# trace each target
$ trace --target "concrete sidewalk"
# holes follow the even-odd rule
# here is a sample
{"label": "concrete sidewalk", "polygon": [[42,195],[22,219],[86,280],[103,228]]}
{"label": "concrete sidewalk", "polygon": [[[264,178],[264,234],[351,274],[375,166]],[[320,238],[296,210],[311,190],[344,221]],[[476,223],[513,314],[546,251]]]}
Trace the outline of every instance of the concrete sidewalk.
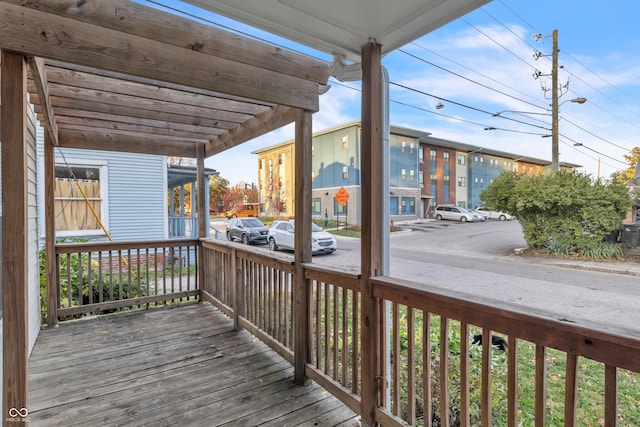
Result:
{"label": "concrete sidewalk", "polygon": [[551,258],[522,255],[522,259],[528,262],[550,265],[561,267],[587,270],[629,275],[636,276],[640,276],[640,260],[636,260],[632,259],[624,261],[600,261],[576,260],[557,258]]}

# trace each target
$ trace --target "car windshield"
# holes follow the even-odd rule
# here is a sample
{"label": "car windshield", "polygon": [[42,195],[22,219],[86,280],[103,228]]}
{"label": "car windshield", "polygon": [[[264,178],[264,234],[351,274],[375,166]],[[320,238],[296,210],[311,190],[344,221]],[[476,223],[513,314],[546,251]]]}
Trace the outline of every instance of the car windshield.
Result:
{"label": "car windshield", "polygon": [[321,227],[320,227],[314,223],[311,224],[312,232],[319,232],[323,231]]}
{"label": "car windshield", "polygon": [[244,219],[242,220],[243,226],[248,227],[263,227],[264,225],[261,221],[256,218],[250,218],[248,219]]}

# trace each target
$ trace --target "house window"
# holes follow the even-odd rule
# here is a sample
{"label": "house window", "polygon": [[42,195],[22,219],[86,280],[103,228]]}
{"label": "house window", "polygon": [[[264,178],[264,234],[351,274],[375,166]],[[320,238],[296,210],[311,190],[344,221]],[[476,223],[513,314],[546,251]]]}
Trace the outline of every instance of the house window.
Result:
{"label": "house window", "polygon": [[[106,213],[107,202],[106,197],[107,193],[106,188],[106,164],[93,165],[79,164],[72,164],[68,165],[55,165],[54,203],[55,219],[55,229],[63,236],[89,235],[98,233],[102,233],[100,222],[106,227],[108,223]],[[82,192],[87,196],[88,204],[84,198]],[[92,210],[96,213],[97,219]]]}
{"label": "house window", "polygon": [[419,162],[422,163],[424,162],[424,148],[422,147],[420,147],[418,151],[418,154]]}
{"label": "house window", "polygon": [[480,156],[479,159],[480,164],[481,168],[483,166],[483,162],[484,160],[482,156]]}
{"label": "house window", "polygon": [[463,201],[459,201],[457,204],[457,206],[464,208],[466,207],[466,203]]}
{"label": "house window", "polygon": [[436,151],[435,149],[431,149],[430,152],[430,160],[432,161],[436,161]]}
{"label": "house window", "polygon": [[446,175],[443,178],[443,180],[446,186],[447,185],[448,185],[450,181],[450,176]]}
{"label": "house window", "polygon": [[344,150],[348,149],[348,135],[344,135],[342,138],[342,149]]}
{"label": "house window", "polygon": [[285,157],[284,153],[280,153],[282,154],[279,154],[279,165],[282,165],[284,162],[284,157]]}
{"label": "house window", "polygon": [[424,186],[424,171],[419,171],[419,184],[422,189]]}
{"label": "house window", "polygon": [[414,154],[414,143],[410,143],[409,146],[410,154]]}
{"label": "house window", "polygon": [[466,187],[466,177],[460,176],[459,176],[457,180],[458,184],[458,187]]}
{"label": "house window", "polygon": [[348,168],[347,166],[343,166],[343,179],[348,179]]}
{"label": "house window", "polygon": [[458,165],[465,165],[465,156],[463,155],[458,155],[457,157],[457,161]]}
{"label": "house window", "polygon": [[477,177],[475,178],[474,179],[474,186],[477,187],[478,187],[478,185],[479,181]]}
{"label": "house window", "polygon": [[261,159],[259,165],[259,169],[263,169],[264,163],[264,159]]}
{"label": "house window", "polygon": [[450,154],[449,152],[445,151],[443,154],[445,164],[449,162]]}
{"label": "house window", "polygon": [[312,215],[321,215],[321,199],[319,198],[314,198],[312,201]]}
{"label": "house window", "polygon": [[479,180],[480,187],[482,188],[484,185],[484,180],[485,179],[481,178]]}
{"label": "house window", "polygon": [[430,176],[431,184],[434,185],[437,183],[437,175],[435,174],[431,174]]}
{"label": "house window", "polygon": [[401,169],[401,180],[404,181],[406,180],[406,169]]}
{"label": "house window", "polygon": [[410,181],[413,182],[415,181],[414,170],[410,170],[409,172],[410,177]]}
{"label": "house window", "polygon": [[401,152],[404,153],[406,149],[406,145],[405,141],[401,141]]}

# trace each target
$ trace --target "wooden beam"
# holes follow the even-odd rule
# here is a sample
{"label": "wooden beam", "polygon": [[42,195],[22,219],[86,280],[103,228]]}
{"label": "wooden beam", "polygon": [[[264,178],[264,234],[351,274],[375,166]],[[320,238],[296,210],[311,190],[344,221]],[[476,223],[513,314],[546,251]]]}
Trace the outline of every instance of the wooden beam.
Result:
{"label": "wooden beam", "polygon": [[294,374],[296,383],[304,384],[306,380],[305,368],[311,351],[310,330],[310,292],[308,282],[305,278],[303,264],[312,261],[311,242],[311,226],[312,216],[311,209],[312,201],[311,192],[312,146],[312,112],[299,110],[296,113],[294,177],[295,181],[295,202],[294,209],[296,221],[294,240],[294,314]]}
{"label": "wooden beam", "polygon": [[[109,123],[115,126],[122,124],[142,126],[153,128],[160,130],[168,130],[172,132],[187,132],[198,137],[208,139],[214,135],[218,135],[225,132],[224,128],[207,127],[198,125],[169,122],[150,118],[145,118],[133,117],[126,115],[122,115],[103,113],[92,111],[80,110],[64,108],[56,108],[56,113],[57,117],[64,117],[68,119],[83,119],[91,121],[95,120],[99,122]],[[40,113],[40,109],[36,109],[36,113]]]}
{"label": "wooden beam", "polygon": [[28,179],[26,91],[27,67],[25,58],[21,55],[7,52],[3,50],[0,55],[2,67],[0,82],[1,105],[0,112],[0,129],[2,176],[2,254],[3,352],[3,425],[8,425],[6,417],[10,408],[15,408],[19,411],[28,407],[28,286],[28,226],[27,217]]}
{"label": "wooden beam", "polygon": [[55,206],[54,199],[55,177],[55,163],[54,142],[49,133],[45,133],[44,160],[44,165],[43,170],[45,181],[45,255],[46,259],[47,319],[47,324],[51,327],[58,323],[58,318],[57,311],[59,303],[59,290],[56,275],[56,263],[55,244],[56,240],[55,231]]}
{"label": "wooden beam", "polygon": [[323,84],[327,82],[331,71],[328,63],[269,44],[243,37],[237,34],[184,18],[176,14],[164,12],[125,0],[88,0],[83,1],[71,0],[39,0],[35,2],[26,2],[22,0],[4,0],[8,3],[18,4],[45,12],[112,29],[133,35],[159,41],[166,44],[199,52],[207,56],[217,57],[273,71]]}
{"label": "wooden beam", "polygon": [[97,132],[93,129],[77,130],[61,128],[59,131],[59,142],[61,147],[120,152],[127,152],[192,158],[196,158],[196,143],[176,141],[176,139],[157,136],[150,136],[130,135],[114,132]]}
{"label": "wooden beam", "polygon": [[[319,87],[318,83],[232,60],[205,54],[199,48],[202,42],[194,39],[191,31],[184,33],[192,36],[192,43],[181,47],[138,35],[126,25],[119,25],[117,30],[105,27],[104,16],[97,13],[95,23],[78,22],[78,16],[60,8],[58,0],[43,0],[38,2],[37,9],[0,2],[0,48],[107,70],[209,90],[317,111],[318,107]],[[169,33],[168,28],[157,26],[148,28],[145,35],[152,31]],[[133,16],[128,9],[124,16],[120,10],[113,16],[119,16],[125,21]],[[45,12],[41,9],[48,5],[57,9],[61,15]],[[103,3],[104,2],[72,2],[77,5]],[[206,43],[216,43],[215,39]],[[184,72],[188,63],[188,72]]]}
{"label": "wooden beam", "polygon": [[253,115],[263,111],[266,106],[271,106],[271,104],[259,103],[246,99],[238,100],[217,92],[198,91],[197,93],[192,89],[184,86],[179,87],[158,81],[145,80],[120,73],[115,73],[81,67],[62,63],[58,66],[53,66],[47,63],[47,78],[50,84],[55,84],[87,89],[100,89],[105,91],[163,101],[170,101],[175,103],[206,108],[212,108],[230,112]]}
{"label": "wooden beam", "polygon": [[362,303],[361,320],[362,342],[362,389],[361,412],[363,425],[375,426],[375,408],[379,403],[380,393],[384,392],[380,378],[382,370],[381,364],[384,360],[380,340],[380,326],[381,304],[373,295],[370,277],[380,275],[382,267],[381,248],[382,192],[375,189],[382,188],[383,152],[382,140],[381,45],[373,42],[362,46],[362,92],[361,195],[362,226],[361,241],[361,287]]}
{"label": "wooden beam", "polygon": [[[67,98],[52,97],[52,102],[59,115],[72,115],[70,111],[82,111],[88,118],[93,113],[98,114],[111,115],[136,119],[161,121],[180,125],[181,124],[199,127],[225,129],[231,129],[236,127],[239,123],[219,120],[214,117],[218,114],[214,109],[210,111],[209,117],[199,117],[191,115],[184,111],[179,114],[157,110],[146,109],[130,106]],[[41,109],[37,103],[34,110],[40,114]],[[31,98],[38,102],[37,94]]]}
{"label": "wooden beam", "polygon": [[167,124],[155,123],[147,123],[124,121],[117,121],[94,118],[67,116],[58,115],[57,121],[60,128],[88,127],[93,128],[98,132],[103,131],[107,132],[116,131],[145,134],[150,136],[155,135],[170,137],[176,140],[201,140],[205,141],[214,136],[223,132],[223,130],[214,129],[209,133],[205,133],[204,129],[196,131],[192,131],[181,129],[177,129]]}
{"label": "wooden beam", "polygon": [[233,130],[219,136],[211,139],[207,145],[206,156],[208,157],[226,150],[227,149],[235,146],[293,122],[296,118],[296,109],[290,107],[278,106],[254,117],[245,122],[240,126]]}
{"label": "wooden beam", "polygon": [[237,113],[198,106],[194,106],[172,102],[173,101],[151,99],[115,93],[109,91],[62,86],[55,84],[50,84],[50,94],[53,106],[57,107],[61,97],[76,100],[82,100],[95,103],[103,103],[112,105],[125,106],[159,112],[164,112],[176,114],[189,115],[197,117],[210,118],[236,123],[243,122],[254,116],[249,114]]}
{"label": "wooden beam", "polygon": [[42,106],[43,122],[45,128],[50,135],[55,145],[58,145],[58,130],[48,92],[48,83],[47,74],[43,59],[38,57],[28,57],[27,60],[31,73],[32,78],[41,101]]}

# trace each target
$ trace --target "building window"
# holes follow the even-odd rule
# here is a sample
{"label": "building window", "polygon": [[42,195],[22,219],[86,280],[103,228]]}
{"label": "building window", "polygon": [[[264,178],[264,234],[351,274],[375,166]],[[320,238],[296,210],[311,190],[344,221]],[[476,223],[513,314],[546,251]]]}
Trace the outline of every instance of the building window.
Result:
{"label": "building window", "polygon": [[404,153],[405,153],[406,148],[406,144],[405,141],[401,141],[401,152]]}
{"label": "building window", "polygon": [[259,165],[259,169],[263,169],[264,163],[264,159],[261,159]]}
{"label": "building window", "polygon": [[343,166],[343,179],[348,179],[348,166]]}
{"label": "building window", "polygon": [[447,185],[449,184],[450,180],[450,176],[446,175],[443,178],[444,184]]}
{"label": "building window", "polygon": [[312,153],[312,156],[315,156],[315,145],[312,145],[312,151],[311,149]]}
{"label": "building window", "polygon": [[[106,164],[95,165],[72,164],[67,166],[55,165],[54,203],[55,229],[62,235],[87,235],[102,233],[100,222],[107,226],[106,208],[108,204],[106,198]],[[78,186],[82,189],[89,201],[90,207],[86,202]],[[91,208],[95,211],[98,218],[94,215]]]}
{"label": "building window", "polygon": [[484,160],[482,156],[480,156],[479,159],[480,164],[481,168],[483,166],[483,162]]}
{"label": "building window", "polygon": [[422,163],[424,162],[424,148],[422,147],[420,147],[418,151],[418,154],[419,162]]}
{"label": "building window", "polygon": [[321,215],[321,199],[319,198],[314,198],[312,201],[312,215]]}
{"label": "building window", "polygon": [[480,187],[482,188],[484,185],[484,180],[485,179],[481,178],[479,180]]}
{"label": "building window", "polygon": [[419,184],[422,189],[424,186],[424,171],[419,171]]}
{"label": "building window", "polygon": [[410,177],[410,181],[413,182],[415,181],[414,170],[410,170],[409,172]]}
{"label": "building window", "polygon": [[437,175],[435,174],[431,174],[430,176],[431,184],[434,185],[437,183]]}
{"label": "building window", "polygon": [[463,201],[459,201],[457,204],[457,206],[464,208],[466,207],[466,203]]}
{"label": "building window", "polygon": [[401,211],[402,215],[414,215],[415,213],[415,198],[405,197],[403,197],[401,201]]}
{"label": "building window", "polygon": [[457,161],[458,165],[465,165],[465,156],[463,155],[458,155],[457,157]]}
{"label": "building window", "polygon": [[457,179],[458,187],[466,187],[466,177],[463,176],[459,176]]}
{"label": "building window", "polygon": [[477,166],[479,161],[479,157],[477,156],[478,155],[474,156],[474,166]]}
{"label": "building window", "polygon": [[445,164],[449,162],[450,154],[449,152],[445,151],[443,154]]}
{"label": "building window", "polygon": [[401,169],[401,177],[402,181],[406,181],[406,169]]}
{"label": "building window", "polygon": [[412,142],[409,144],[410,154],[414,154],[414,143]]}
{"label": "building window", "polygon": [[344,216],[346,217],[348,213],[348,203],[345,203],[344,207],[343,205],[341,205],[334,197],[334,216]]}
{"label": "building window", "polygon": [[430,152],[430,160],[432,161],[436,161],[436,155],[437,153],[435,149],[431,149]]}
{"label": "building window", "polygon": [[477,187],[478,187],[478,183],[479,181],[477,177],[475,178],[474,179],[474,186]]}
{"label": "building window", "polygon": [[311,174],[312,182],[315,178],[315,171],[312,171]]}
{"label": "building window", "polygon": [[342,138],[342,148],[343,150],[347,150],[348,148],[348,135],[344,135]]}
{"label": "building window", "polygon": [[284,157],[285,157],[284,153],[280,153],[282,154],[279,154],[279,160],[278,158],[279,164],[280,165],[284,164]]}

